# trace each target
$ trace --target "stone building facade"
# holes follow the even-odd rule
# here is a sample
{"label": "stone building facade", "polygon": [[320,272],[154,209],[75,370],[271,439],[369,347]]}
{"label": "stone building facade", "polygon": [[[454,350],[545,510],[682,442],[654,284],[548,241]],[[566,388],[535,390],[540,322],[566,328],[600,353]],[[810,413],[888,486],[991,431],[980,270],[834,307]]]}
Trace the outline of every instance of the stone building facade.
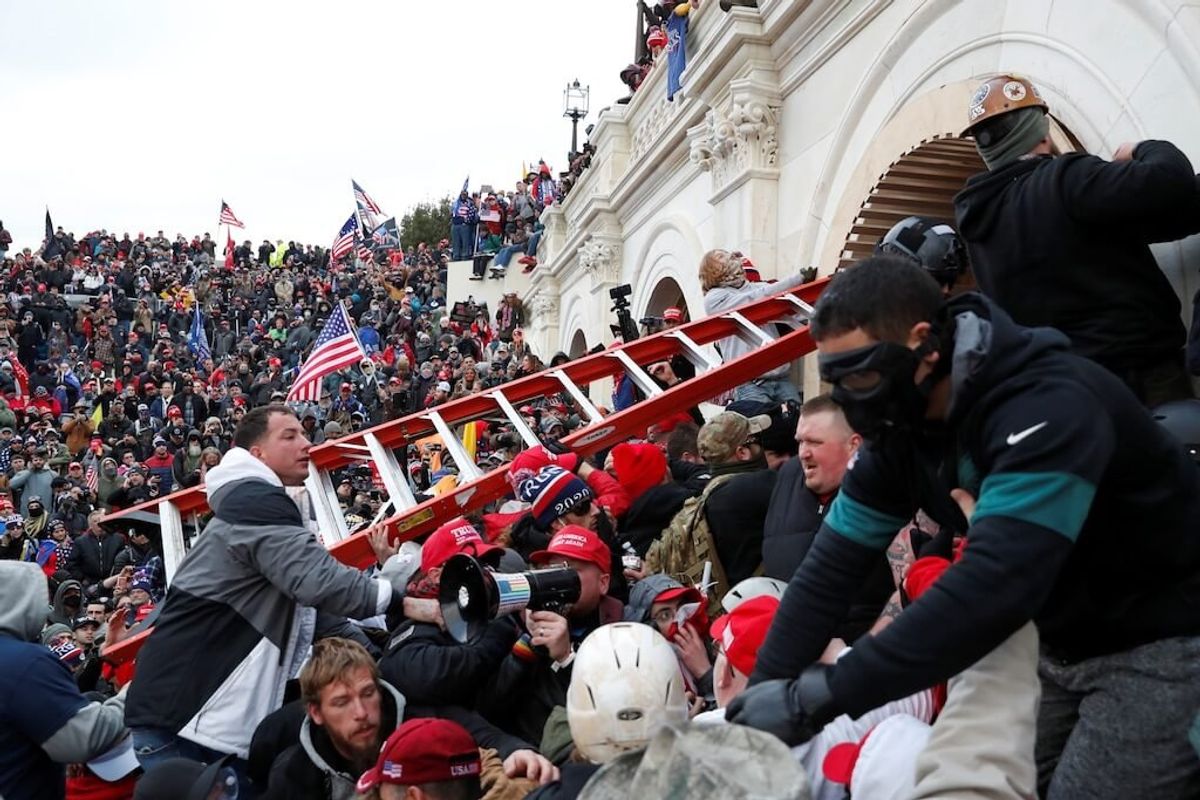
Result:
{"label": "stone building facade", "polygon": [[[1109,155],[1125,140],[1170,139],[1200,164],[1200,4],[1173,0],[758,0],[758,7],[721,12],[716,0],[707,0],[692,17],[683,94],[667,102],[665,56],[630,102],[602,110],[591,136],[597,157],[565,201],[547,215],[539,267],[521,291],[532,312],[529,335],[538,352],[575,354],[611,340],[609,288],[629,282],[635,316],[656,315],[669,305],[683,305],[692,317],[703,313],[696,272],[702,253],[713,247],[742,250],[768,279],[816,265],[822,274],[867,251],[892,222],[910,214],[952,216],[950,200],[967,176],[983,168],[970,141],[959,138],[971,92],[982,75],[1012,71],[1031,78],[1049,103],[1059,147]],[[1163,268],[1186,301],[1199,286],[1200,243],[1191,240],[1156,250]]]}

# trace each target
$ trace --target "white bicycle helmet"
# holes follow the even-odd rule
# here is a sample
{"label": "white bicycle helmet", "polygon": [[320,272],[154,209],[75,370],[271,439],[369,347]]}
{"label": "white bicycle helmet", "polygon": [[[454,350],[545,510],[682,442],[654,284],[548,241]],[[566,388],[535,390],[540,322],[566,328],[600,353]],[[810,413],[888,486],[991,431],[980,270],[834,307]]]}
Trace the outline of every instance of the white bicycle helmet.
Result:
{"label": "white bicycle helmet", "polygon": [[622,753],[643,748],[662,725],[686,723],[688,713],[684,684],[677,656],[668,642],[652,627],[638,623],[616,623],[602,626],[589,635],[578,648],[567,694],[567,711],[570,730],[575,744],[583,755],[594,763],[606,763]]}
{"label": "white bicycle helmet", "polygon": [[721,600],[721,604],[726,613],[731,612],[744,601],[763,595],[769,595],[781,599],[787,587],[786,583],[776,579],[762,576],[755,576],[743,580],[733,587]]}

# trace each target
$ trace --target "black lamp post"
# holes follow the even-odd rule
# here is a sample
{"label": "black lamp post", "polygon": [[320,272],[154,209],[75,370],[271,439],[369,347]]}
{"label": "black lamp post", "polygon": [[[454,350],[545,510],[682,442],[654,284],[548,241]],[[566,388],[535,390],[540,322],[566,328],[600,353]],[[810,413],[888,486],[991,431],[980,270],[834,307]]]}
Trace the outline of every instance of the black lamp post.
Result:
{"label": "black lamp post", "polygon": [[565,89],[563,94],[564,109],[563,116],[572,120],[572,139],[570,155],[570,160],[573,160],[578,151],[577,142],[577,127],[579,120],[583,119],[588,114],[590,86],[582,86],[576,78]]}

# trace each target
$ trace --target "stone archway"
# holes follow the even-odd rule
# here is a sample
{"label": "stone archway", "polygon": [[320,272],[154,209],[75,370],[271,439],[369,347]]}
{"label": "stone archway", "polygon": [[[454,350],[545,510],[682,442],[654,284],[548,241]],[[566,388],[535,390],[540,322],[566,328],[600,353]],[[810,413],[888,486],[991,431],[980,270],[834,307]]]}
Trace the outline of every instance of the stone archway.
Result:
{"label": "stone archway", "polygon": [[676,280],[671,277],[665,277],[657,282],[650,294],[642,313],[642,317],[661,317],[665,309],[671,307],[679,308],[683,313],[683,322],[691,320],[685,293]]}
{"label": "stone archway", "polygon": [[[946,134],[927,139],[903,154],[887,167],[862,202],[844,243],[836,268],[840,269],[871,254],[877,242],[891,227],[904,218],[916,215],[951,224],[955,222],[953,199],[969,177],[986,169],[972,139]],[[1051,115],[1050,137],[1062,153],[1083,150],[1076,136]]]}
{"label": "stone archway", "polygon": [[583,356],[588,352],[589,347],[584,333],[581,329],[575,331],[571,338],[569,347],[566,354],[573,360]]}

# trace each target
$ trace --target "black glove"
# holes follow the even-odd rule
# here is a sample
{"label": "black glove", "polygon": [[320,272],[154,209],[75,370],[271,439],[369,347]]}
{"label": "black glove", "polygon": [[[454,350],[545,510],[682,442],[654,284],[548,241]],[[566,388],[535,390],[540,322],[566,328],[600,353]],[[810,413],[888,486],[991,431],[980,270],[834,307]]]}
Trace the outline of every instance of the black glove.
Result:
{"label": "black glove", "polygon": [[950,526],[940,526],[937,534],[931,535],[918,528],[914,527],[910,535],[911,548],[916,559],[928,556],[936,556],[951,560],[953,555],[954,531]]}
{"label": "black glove", "polygon": [[726,708],[726,719],[730,722],[749,726],[771,733],[790,746],[796,746],[809,740],[837,715],[828,679],[834,667],[822,664],[815,664],[805,669],[796,680],[775,679],[749,687]]}

